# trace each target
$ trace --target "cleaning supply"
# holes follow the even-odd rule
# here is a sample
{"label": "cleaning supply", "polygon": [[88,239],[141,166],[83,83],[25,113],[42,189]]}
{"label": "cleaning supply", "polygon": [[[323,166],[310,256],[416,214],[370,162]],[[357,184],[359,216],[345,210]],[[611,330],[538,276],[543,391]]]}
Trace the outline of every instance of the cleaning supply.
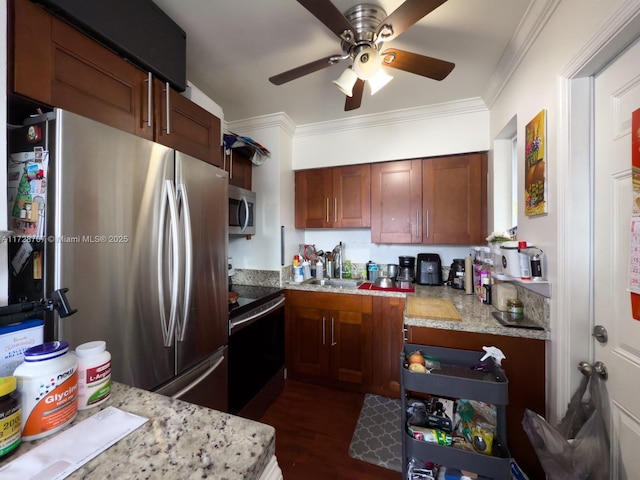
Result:
{"label": "cleaning supply", "polygon": [[15,451],[21,442],[21,406],[20,395],[17,391],[17,382],[15,377],[11,376],[7,377],[0,377],[0,418],[2,421],[0,429],[0,458],[4,457]]}
{"label": "cleaning supply", "polygon": [[70,423],[76,417],[78,409],[77,386],[77,359],[69,350],[69,344],[63,340],[45,343],[28,349],[24,352],[24,361],[16,368],[14,375],[17,380],[17,389],[21,395],[22,413],[22,441],[41,439],[60,430]]}
{"label": "cleaning supply", "polygon": [[99,405],[103,403],[110,397],[111,391],[111,355],[106,349],[106,341],[92,341],[78,346],[75,351],[78,363],[78,410],[85,410]]}

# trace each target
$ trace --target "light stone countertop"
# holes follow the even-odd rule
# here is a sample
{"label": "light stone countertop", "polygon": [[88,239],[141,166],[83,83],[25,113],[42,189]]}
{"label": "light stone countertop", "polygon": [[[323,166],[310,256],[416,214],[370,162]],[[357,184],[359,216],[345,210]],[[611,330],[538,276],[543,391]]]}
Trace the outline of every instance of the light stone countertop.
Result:
{"label": "light stone countertop", "polygon": [[462,290],[455,289],[449,286],[430,286],[414,285],[415,293],[408,293],[378,290],[362,290],[351,287],[320,286],[304,283],[292,283],[284,283],[284,289],[322,292],[341,293],[359,295],[369,295],[393,297],[405,297],[411,295],[434,298],[447,299],[451,301],[462,317],[462,321],[449,321],[426,318],[407,317],[405,310],[404,325],[489,334],[545,340],[549,339],[550,335],[544,307],[535,304],[543,303],[541,297],[536,295],[531,304],[531,308],[526,304],[524,310],[532,313],[532,319],[545,330],[538,330],[503,326],[492,316],[492,312],[497,311],[494,306],[482,304],[475,295],[468,295]]}
{"label": "light stone countertop", "polygon": [[[71,425],[75,424],[91,416],[101,409],[110,406],[148,418],[147,422],[77,470],[66,478],[73,479],[149,479],[180,480],[209,478],[230,480],[237,479],[258,479],[275,453],[275,431],[273,427],[253,421],[121,384],[113,382],[111,398],[98,407],[80,412]],[[23,442],[12,456],[0,462],[0,466],[11,461],[21,454],[54,437],[54,435],[32,442]]]}

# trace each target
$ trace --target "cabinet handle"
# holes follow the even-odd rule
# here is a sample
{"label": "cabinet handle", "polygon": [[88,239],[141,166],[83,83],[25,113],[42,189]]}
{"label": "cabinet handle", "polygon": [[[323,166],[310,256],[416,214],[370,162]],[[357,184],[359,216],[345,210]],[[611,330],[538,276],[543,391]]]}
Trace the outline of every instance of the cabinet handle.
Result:
{"label": "cabinet handle", "polygon": [[427,209],[426,214],[426,227],[425,225],[426,231],[426,237],[428,240],[429,236],[429,212]]}
{"label": "cabinet handle", "polygon": [[326,199],[326,223],[329,223],[330,219],[330,210],[329,204],[330,200],[328,196]]}
{"label": "cabinet handle", "polygon": [[418,209],[416,211],[416,237],[420,237],[419,225],[420,217],[420,213]]}
{"label": "cabinet handle", "polygon": [[233,156],[233,152],[231,149],[229,156],[229,179],[232,179],[233,177],[233,159],[232,154]]}
{"label": "cabinet handle", "polygon": [[166,105],[166,134],[169,135],[170,133],[170,87],[168,82],[167,81],[165,85]]}
{"label": "cabinet handle", "polygon": [[333,346],[337,345],[337,342],[335,342],[334,322],[334,317],[332,317],[331,320],[331,346]]}
{"label": "cabinet handle", "polygon": [[334,197],[334,223],[337,223],[338,221],[337,210],[338,212],[338,201],[337,197]]}
{"label": "cabinet handle", "polygon": [[146,122],[148,127],[152,127],[152,107],[153,97],[152,93],[153,87],[153,80],[152,73],[148,71],[148,79],[144,81],[148,83],[147,87],[147,118]]}
{"label": "cabinet handle", "polygon": [[326,345],[326,320],[324,316],[322,318],[322,344],[325,345]]}

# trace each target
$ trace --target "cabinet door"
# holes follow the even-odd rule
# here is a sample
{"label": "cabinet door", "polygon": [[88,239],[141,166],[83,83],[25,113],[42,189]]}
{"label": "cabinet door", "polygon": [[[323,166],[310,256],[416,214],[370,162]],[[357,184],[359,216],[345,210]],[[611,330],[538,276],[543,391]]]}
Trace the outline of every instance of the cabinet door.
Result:
{"label": "cabinet door", "polygon": [[330,341],[331,377],[343,386],[349,384],[347,388],[354,387],[359,390],[371,383],[371,363],[372,349],[371,342],[372,336],[371,332],[372,324],[371,314],[360,311],[346,311],[340,310],[331,312],[331,320],[328,333]]}
{"label": "cabinet door", "polygon": [[289,367],[293,375],[312,376],[322,378],[328,378],[330,369],[327,330],[327,325],[331,320],[330,312],[324,309],[293,306],[289,309],[290,315],[290,350]]}
{"label": "cabinet door", "polygon": [[487,154],[469,154],[464,155],[425,159],[422,166],[423,178],[423,220],[424,226],[422,244],[465,244],[484,243],[487,235],[487,196],[486,192],[487,162]]}
{"label": "cabinet door", "polygon": [[332,168],[333,179],[332,204],[330,208],[332,212],[331,226],[344,228],[355,227],[371,227],[371,200],[370,190],[371,186],[370,165],[351,165],[353,166],[336,167]]}
{"label": "cabinet door", "polygon": [[422,243],[422,160],[416,160],[399,161],[378,163],[371,165],[371,237],[373,243]]}
{"label": "cabinet door", "polygon": [[395,297],[377,297],[373,298],[373,346],[372,367],[373,377],[370,391],[376,394],[398,398],[400,397],[400,355],[403,349],[404,340],[403,321],[403,314],[405,306],[405,298]]}
{"label": "cabinet door", "polygon": [[73,112],[139,136],[151,139],[154,133],[147,122],[150,111],[147,106],[149,82],[148,75],[60,20],[52,18],[52,47],[51,97],[53,105]]}
{"label": "cabinet door", "polygon": [[221,133],[221,124],[220,119],[171,88],[168,84],[155,80],[154,84],[157,112],[155,127],[155,138],[157,142],[180,151],[186,154],[222,168]]}
{"label": "cabinet door", "polygon": [[295,171],[295,228],[325,228],[330,226],[331,216],[332,180],[332,169],[329,168],[325,169],[316,169]]}
{"label": "cabinet door", "polygon": [[8,49],[9,88],[12,92],[48,105],[52,105],[50,76],[51,70],[51,15],[39,6],[27,0],[15,0],[8,3],[8,38],[13,48]]}
{"label": "cabinet door", "polygon": [[248,190],[252,190],[252,168],[253,164],[249,156],[250,153],[246,153],[241,149],[233,149],[228,155],[223,152],[223,167],[229,174],[229,184],[243,188]]}

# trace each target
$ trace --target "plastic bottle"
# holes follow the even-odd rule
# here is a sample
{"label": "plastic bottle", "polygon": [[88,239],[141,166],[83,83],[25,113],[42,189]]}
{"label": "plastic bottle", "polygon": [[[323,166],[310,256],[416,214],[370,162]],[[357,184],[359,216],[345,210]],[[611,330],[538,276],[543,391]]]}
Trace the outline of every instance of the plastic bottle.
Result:
{"label": "plastic bottle", "polygon": [[0,377],[0,418],[3,420],[0,428],[0,458],[4,457],[16,451],[21,442],[21,406],[20,395],[17,391],[17,381],[15,377],[12,376],[8,377]]}
{"label": "plastic bottle", "polygon": [[60,430],[70,423],[77,415],[77,357],[69,352],[69,344],[63,340],[45,343],[28,349],[24,352],[24,361],[16,368],[14,375],[17,379],[17,388],[21,395],[22,411],[22,440],[26,441],[39,439],[52,434]]}
{"label": "plastic bottle", "polygon": [[344,268],[344,273],[343,277],[347,279],[350,279],[351,277],[351,260],[346,260],[346,262]]}
{"label": "plastic bottle", "polygon": [[322,261],[318,260],[316,264],[315,275],[317,279],[322,279],[324,276],[323,269],[323,265]]}
{"label": "plastic bottle", "polygon": [[311,278],[310,264],[309,261],[305,260],[302,264],[303,274],[303,280],[306,280]]}
{"label": "plastic bottle", "polygon": [[85,410],[100,405],[110,397],[111,391],[111,355],[106,349],[106,342],[102,341],[92,341],[78,346],[75,351],[78,363],[78,410]]}

